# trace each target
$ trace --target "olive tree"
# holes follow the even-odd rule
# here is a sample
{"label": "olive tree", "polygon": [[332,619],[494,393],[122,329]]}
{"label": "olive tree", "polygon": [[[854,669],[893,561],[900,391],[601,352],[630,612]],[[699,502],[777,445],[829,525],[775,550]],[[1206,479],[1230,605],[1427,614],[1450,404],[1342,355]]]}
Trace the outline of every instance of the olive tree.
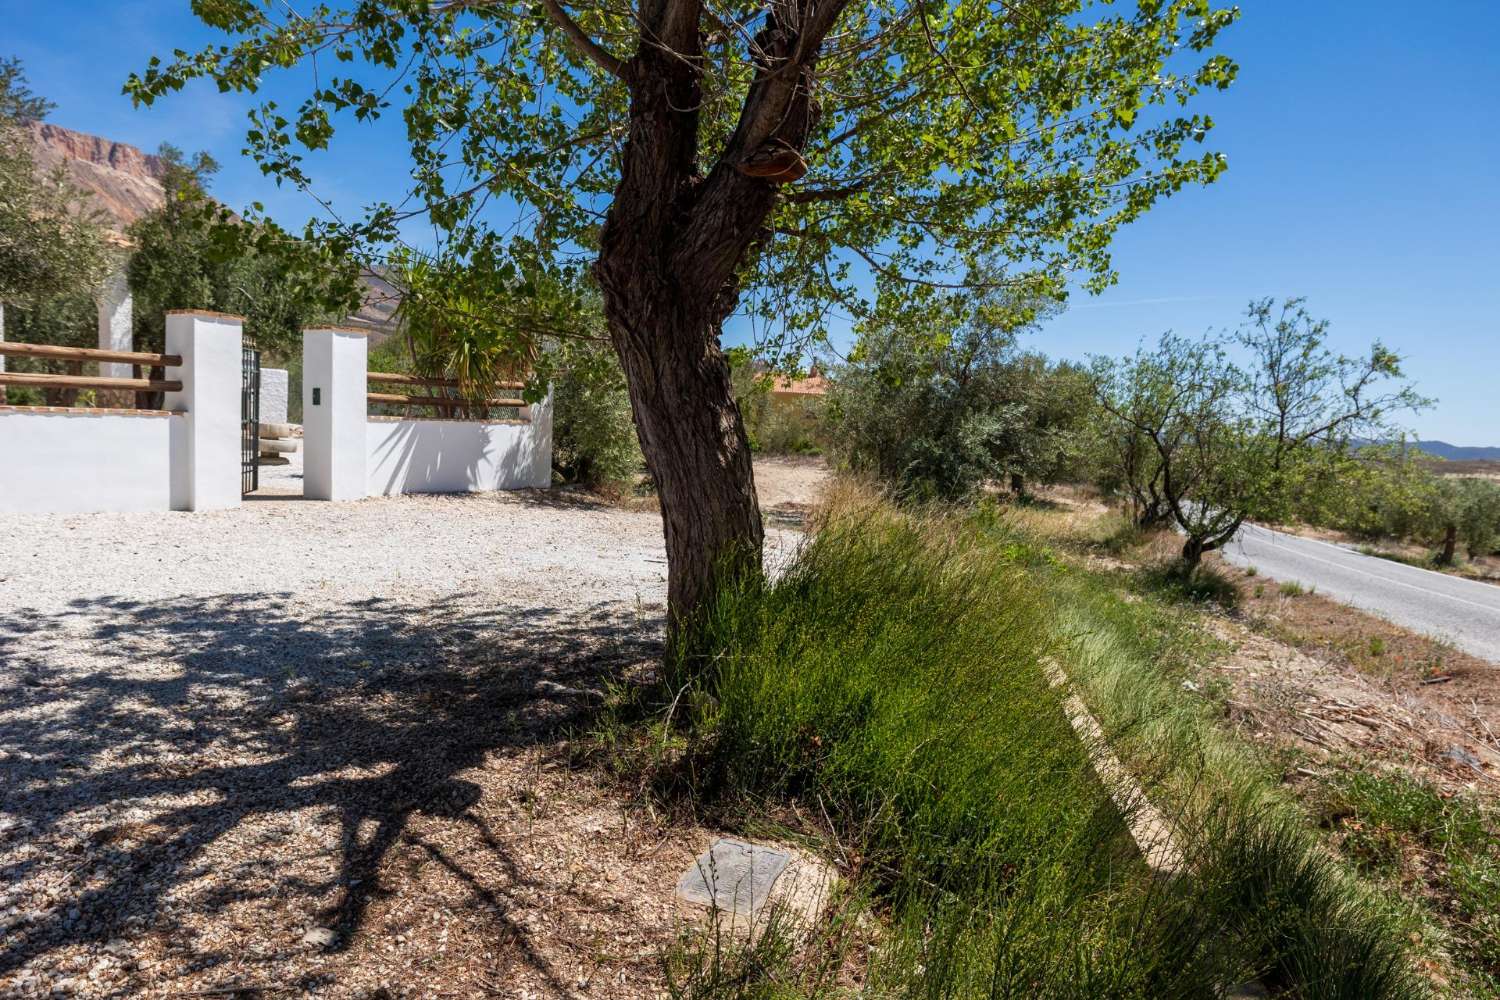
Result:
{"label": "olive tree", "polygon": [[674,622],[706,599],[718,569],[757,566],[763,537],[748,443],[718,339],[729,316],[745,313],[777,342],[823,336],[830,314],[863,316],[883,302],[962,282],[971,264],[997,262],[1002,282],[1039,273],[1060,286],[1072,274],[1096,288],[1113,280],[1108,250],[1113,232],[1185,185],[1212,181],[1226,165],[1217,153],[1187,154],[1213,124],[1187,107],[1199,90],[1229,85],[1236,67],[1211,48],[1238,13],[1203,0],[1027,0],[1023,3],[908,0],[639,0],[351,0],[307,6],[245,0],[195,0],[193,10],[227,42],[152,63],[126,87],[143,104],[202,76],[226,90],[255,91],[269,73],[310,62],[313,85],[304,103],[285,114],[270,101],[253,111],[248,148],[269,174],[317,192],[304,154],[326,147],[342,125],[382,117],[398,104],[413,161],[413,187],[338,225],[378,248],[400,242],[402,222],[420,215],[438,230],[442,253],[505,252],[523,272],[548,272],[588,260],[629,388],[640,444],[661,500]]}
{"label": "olive tree", "polygon": [[29,89],[21,64],[16,59],[0,59],[0,304],[20,304],[39,309],[54,297],[91,291],[102,277],[107,258],[99,214],[81,209],[81,193],[68,183],[62,170],[39,172],[32,154],[27,126],[46,117],[53,105]]}
{"label": "olive tree", "polygon": [[133,223],[128,232],[136,246],[127,264],[127,275],[135,303],[135,339],[138,344],[159,348],[164,344],[166,311],[177,309],[212,309],[246,316],[246,334],[277,359],[287,358],[300,348],[302,329],[316,322],[339,319],[359,308],[358,265],[333,243],[299,239],[270,220],[240,217],[208,195],[208,182],[219,166],[203,152],[190,157],[166,144],[158,152],[164,165],[162,180],[165,197],[162,206]]}
{"label": "olive tree", "polygon": [[1393,415],[1426,404],[1402,378],[1398,356],[1377,342],[1361,358],[1335,354],[1327,345],[1328,322],[1311,318],[1300,299],[1288,299],[1278,307],[1270,298],[1251,303],[1247,323],[1228,336],[1211,335],[1196,341],[1166,333],[1154,347],[1122,361],[1102,359],[1095,362],[1096,397],[1107,426],[1103,432],[1129,443],[1114,452],[1122,464],[1116,471],[1139,504],[1158,503],[1185,537],[1181,558],[1188,568],[1196,567],[1204,554],[1229,542],[1247,519],[1286,520],[1314,484],[1328,480],[1319,472],[1345,456],[1358,440],[1389,437]]}

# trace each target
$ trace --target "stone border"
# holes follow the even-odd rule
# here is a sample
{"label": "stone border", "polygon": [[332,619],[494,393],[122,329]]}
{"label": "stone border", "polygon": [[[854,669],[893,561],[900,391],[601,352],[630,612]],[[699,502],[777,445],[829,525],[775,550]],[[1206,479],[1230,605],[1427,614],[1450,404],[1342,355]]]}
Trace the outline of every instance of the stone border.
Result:
{"label": "stone border", "polygon": [[1130,833],[1147,865],[1160,876],[1175,877],[1188,873],[1188,866],[1183,852],[1177,842],[1173,824],[1150,800],[1123,763],[1108,745],[1104,732],[1068,679],[1060,664],[1050,657],[1040,662],[1050,686],[1064,695],[1063,709],[1086,752],[1096,775],[1125,819]]}
{"label": "stone border", "polygon": [[382,415],[368,415],[367,420],[371,422],[434,421],[490,425],[506,425],[525,426],[531,424],[531,420],[527,418],[493,418],[430,417],[424,416],[413,417]]}
{"label": "stone border", "polygon": [[241,316],[208,310],[182,309],[166,311],[165,316],[172,316],[176,315],[185,316],[190,316],[225,321],[232,321],[243,325],[245,318]]}
{"label": "stone border", "polygon": [[75,415],[108,415],[160,417],[184,415],[184,411],[124,408],[96,407],[64,407],[17,405],[0,404],[0,413],[33,413]]}

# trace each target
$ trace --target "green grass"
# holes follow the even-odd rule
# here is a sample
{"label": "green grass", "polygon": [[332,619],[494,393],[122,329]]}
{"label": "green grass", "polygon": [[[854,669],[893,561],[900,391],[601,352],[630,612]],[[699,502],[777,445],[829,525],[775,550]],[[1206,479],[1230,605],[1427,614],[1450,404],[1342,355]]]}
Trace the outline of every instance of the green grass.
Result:
{"label": "green grass", "polygon": [[1212,566],[1205,565],[1189,568],[1176,561],[1169,561],[1150,566],[1136,574],[1138,580],[1145,587],[1171,599],[1196,604],[1212,604],[1228,610],[1238,606],[1239,592],[1233,581]]}
{"label": "green grass", "polygon": [[[872,996],[887,997],[1210,997],[1252,977],[1305,998],[1393,998],[1425,995],[1411,973],[1399,922],[1318,845],[1303,816],[1274,793],[1264,767],[1216,725],[1208,703],[1183,691],[1181,681],[1203,648],[1183,611],[1154,601],[1125,602],[1102,578],[1078,572],[996,513],[912,516],[867,503],[834,517],[779,580],[727,587],[660,688],[674,706],[650,740],[674,750],[669,776],[697,802],[733,803],[742,813],[789,812],[829,818],[856,881],[886,926],[860,984],[804,989],[786,969],[739,958],[678,964],[697,972],[678,981],[673,995],[688,997]],[[1124,819],[1100,786],[1038,662],[1049,654],[1062,662],[1153,799],[1173,816],[1193,875],[1171,880],[1152,875],[1135,852]]]}
{"label": "green grass", "polygon": [[1293,598],[1317,592],[1315,588],[1307,588],[1299,581],[1291,580],[1282,582],[1278,588],[1278,592],[1282,597]]}
{"label": "green grass", "polygon": [[1444,795],[1435,788],[1404,773],[1377,774],[1357,771],[1342,775],[1327,791],[1322,806],[1323,818],[1344,851],[1374,877],[1407,891],[1418,882],[1428,880],[1440,895],[1439,911],[1447,911],[1448,923],[1455,929],[1453,946],[1494,992],[1500,993],[1500,818],[1471,797]]}

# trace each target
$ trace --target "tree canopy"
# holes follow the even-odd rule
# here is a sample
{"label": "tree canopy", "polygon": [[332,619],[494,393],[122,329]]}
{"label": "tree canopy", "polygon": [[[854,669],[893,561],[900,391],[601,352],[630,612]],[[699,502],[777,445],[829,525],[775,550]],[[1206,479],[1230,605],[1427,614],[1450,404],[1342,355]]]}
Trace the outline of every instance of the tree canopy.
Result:
{"label": "tree canopy", "polygon": [[91,290],[101,278],[106,261],[106,247],[98,214],[88,211],[78,191],[68,183],[61,169],[40,174],[32,156],[26,126],[47,116],[53,105],[30,89],[18,59],[0,59],[0,303],[35,306],[53,297]]}
{"label": "tree canopy", "polygon": [[704,186],[703,199],[740,177],[787,109],[770,91],[805,89],[807,133],[788,172],[807,171],[745,239],[754,252],[725,261],[743,272],[751,312],[801,337],[824,331],[832,305],[861,316],[884,294],[962,283],[970,264],[981,257],[1061,283],[1075,273],[1097,287],[1114,279],[1107,248],[1115,230],[1185,184],[1212,181],[1226,166],[1222,155],[1189,153],[1214,124],[1185,107],[1200,88],[1228,86],[1236,66],[1209,49],[1238,10],[1213,8],[1206,0],[1112,4],[1070,0],[1020,4],[884,0],[874,3],[731,4],[652,0],[639,8],[591,1],[566,12],[557,2],[476,4],[454,0],[367,0],[297,13],[249,0],[199,0],[193,6],[204,22],[229,34],[232,43],[153,62],[126,90],[144,104],[198,76],[210,76],[224,89],[255,92],[269,73],[316,59],[318,83],[295,110],[267,102],[253,112],[247,147],[269,175],[318,190],[307,153],[327,147],[339,125],[401,113],[414,166],[412,190],[374,205],[364,218],[330,225],[385,245],[400,243],[399,224],[426,215],[460,253],[496,241],[533,268],[590,258],[621,175],[630,124],[629,91],[649,69],[631,50],[669,52],[692,81],[679,109],[692,132],[677,152],[684,177]]}
{"label": "tree canopy", "polygon": [[447,0],[351,0],[309,8],[252,0],[194,0],[199,18],[228,35],[225,43],[153,61],[125,87],[142,104],[205,76],[225,90],[257,92],[267,74],[308,62],[313,87],[295,110],[265,100],[252,113],[247,148],[268,174],[315,192],[311,154],[328,146],[338,128],[400,111],[413,164],[413,186],[347,221],[330,210],[324,229],[379,249],[402,245],[402,223],[421,216],[433,223],[442,255],[508,258],[528,282],[592,264],[611,340],[626,374],[638,435],[661,502],[669,566],[669,605],[675,622],[704,604],[722,572],[758,568],[763,533],[746,434],[718,337],[736,311],[755,319],[764,342],[789,349],[825,334],[835,315],[865,319],[895,312],[946,287],[969,287],[970,273],[1062,291],[1071,278],[1096,288],[1114,280],[1108,247],[1115,230],[1185,185],[1213,181],[1226,166],[1218,153],[1197,151],[1213,122],[1187,106],[1201,89],[1228,87],[1237,68],[1212,46],[1238,13],[1201,0],[868,1],[830,0],[643,0],[638,4]]}
{"label": "tree canopy", "polygon": [[1301,299],[1288,299],[1278,307],[1270,298],[1250,303],[1246,323],[1232,333],[1193,340],[1166,333],[1155,347],[1123,360],[1100,359],[1095,363],[1096,396],[1106,420],[1105,434],[1114,440],[1115,479],[1125,482],[1138,510],[1169,516],[1186,537],[1183,554],[1188,565],[1196,565],[1202,554],[1229,542],[1246,519],[1286,520],[1315,484],[1330,482],[1325,471],[1345,457],[1359,438],[1387,439],[1396,431],[1390,422],[1398,414],[1427,404],[1403,378],[1398,356],[1378,341],[1361,358],[1337,354],[1327,346],[1328,322],[1312,318]]}
{"label": "tree canopy", "polygon": [[359,302],[358,266],[337,244],[300,240],[269,219],[241,218],[208,196],[206,185],[219,166],[203,152],[190,158],[172,146],[163,146],[159,152],[166,165],[162,182],[166,196],[163,207],[132,224],[129,234],[137,244],[126,268],[135,303],[136,342],[143,348],[164,343],[165,312],[172,309],[210,309],[244,315],[247,335],[278,358],[300,349],[302,329],[314,322],[339,318],[357,309]]}

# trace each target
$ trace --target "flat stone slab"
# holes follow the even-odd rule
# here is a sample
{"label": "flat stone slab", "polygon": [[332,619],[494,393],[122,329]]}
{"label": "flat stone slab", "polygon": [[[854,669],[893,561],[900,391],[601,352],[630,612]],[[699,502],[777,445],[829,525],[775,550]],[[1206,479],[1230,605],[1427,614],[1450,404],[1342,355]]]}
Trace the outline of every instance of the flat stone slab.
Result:
{"label": "flat stone slab", "polygon": [[687,902],[750,918],[770,899],[777,879],[784,873],[793,859],[788,852],[762,845],[757,845],[722,837],[713,843],[680,877],[676,889],[677,896]]}

